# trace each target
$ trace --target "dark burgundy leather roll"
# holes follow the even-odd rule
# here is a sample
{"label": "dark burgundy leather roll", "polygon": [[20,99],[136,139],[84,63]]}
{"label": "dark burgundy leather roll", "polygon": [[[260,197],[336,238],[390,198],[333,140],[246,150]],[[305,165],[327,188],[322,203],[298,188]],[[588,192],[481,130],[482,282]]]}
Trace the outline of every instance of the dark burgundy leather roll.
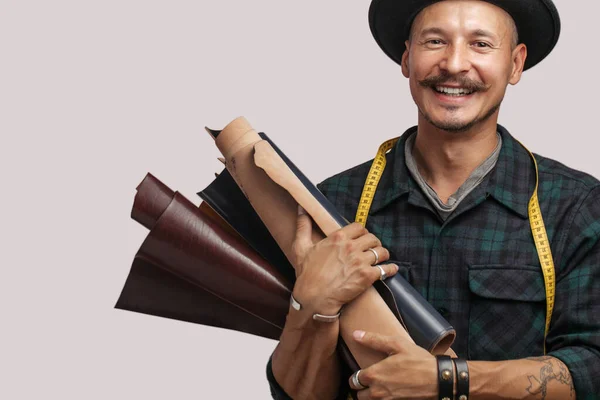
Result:
{"label": "dark burgundy leather roll", "polygon": [[142,181],[136,188],[137,193],[134,200],[134,206],[132,207],[131,218],[135,220],[147,228],[151,229],[172,200],[175,193],[163,183],[151,174],[149,172]]}
{"label": "dark burgundy leather roll", "polygon": [[234,330],[276,340],[281,336],[281,329],[254,316],[187,281],[182,279],[171,273],[142,258],[136,257],[133,262],[130,272],[115,308],[130,311],[177,320],[203,325]]}
{"label": "dark burgundy leather roll", "polygon": [[[288,280],[247,245],[244,240],[220,221],[220,217],[203,207],[198,208],[178,193],[171,190],[149,174],[138,187],[132,214],[139,222],[152,229],[136,255],[130,274],[116,307],[237,330],[271,338],[278,338],[287,314],[291,284]],[[169,273],[173,279],[160,280],[156,277],[165,276],[159,270]],[[182,297],[189,303],[176,301]],[[183,294],[172,294],[179,289]],[[198,302],[206,303],[198,308]],[[240,313],[245,313],[244,318],[240,318]]]}

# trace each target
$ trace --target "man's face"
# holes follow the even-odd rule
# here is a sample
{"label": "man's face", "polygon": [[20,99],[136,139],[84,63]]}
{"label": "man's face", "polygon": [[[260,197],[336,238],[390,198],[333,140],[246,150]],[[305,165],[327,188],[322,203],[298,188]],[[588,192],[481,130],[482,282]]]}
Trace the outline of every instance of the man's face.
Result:
{"label": "man's face", "polygon": [[484,1],[447,0],[436,3],[424,9],[414,21],[402,64],[403,74],[408,77],[412,96],[422,116],[435,127],[448,131],[456,132],[465,131],[497,114],[508,84],[516,84],[520,78],[527,51],[523,44],[514,47],[514,23],[505,11]]}

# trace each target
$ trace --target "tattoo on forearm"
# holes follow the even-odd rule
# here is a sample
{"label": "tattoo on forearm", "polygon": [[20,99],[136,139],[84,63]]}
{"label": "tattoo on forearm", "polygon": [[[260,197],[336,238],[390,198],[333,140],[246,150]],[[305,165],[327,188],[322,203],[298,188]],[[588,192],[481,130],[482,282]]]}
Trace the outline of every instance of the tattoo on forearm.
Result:
{"label": "tattoo on forearm", "polygon": [[[543,365],[540,370],[539,378],[533,375],[528,375],[529,385],[526,389],[529,394],[536,395],[541,395],[540,399],[545,400],[547,396],[548,385],[551,381],[555,380],[562,384],[569,386],[569,398],[574,399],[574,388],[570,373],[565,365],[557,359],[549,356],[540,357],[530,358],[530,360],[539,361],[543,363]],[[556,366],[558,366],[558,372],[554,371]]]}

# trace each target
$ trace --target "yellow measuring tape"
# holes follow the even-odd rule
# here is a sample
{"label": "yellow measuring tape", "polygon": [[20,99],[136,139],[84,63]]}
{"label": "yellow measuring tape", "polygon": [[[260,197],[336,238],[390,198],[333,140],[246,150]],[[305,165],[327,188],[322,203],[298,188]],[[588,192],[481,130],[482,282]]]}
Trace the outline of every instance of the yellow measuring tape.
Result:
{"label": "yellow measuring tape", "polygon": [[[546,354],[546,348],[545,344],[553,311],[555,298],[555,271],[553,259],[545,226],[542,216],[538,198],[538,192],[539,176],[537,163],[533,154],[521,144],[527,151],[531,157],[535,166],[536,178],[535,189],[530,199],[528,207],[528,214],[532,233],[543,273],[546,297],[546,312],[544,342],[544,354]],[[386,165],[386,153],[393,148],[399,138],[398,137],[386,141],[380,145],[375,158],[372,163],[365,183],[363,189],[356,214],[355,221],[365,226],[371,206],[378,184]]]}
{"label": "yellow measuring tape", "polygon": [[398,137],[386,141],[380,145],[376,156],[370,168],[361,196],[355,219],[355,222],[358,222],[365,226],[368,215],[377,186],[386,165],[386,159],[385,154],[393,148],[399,138]]}

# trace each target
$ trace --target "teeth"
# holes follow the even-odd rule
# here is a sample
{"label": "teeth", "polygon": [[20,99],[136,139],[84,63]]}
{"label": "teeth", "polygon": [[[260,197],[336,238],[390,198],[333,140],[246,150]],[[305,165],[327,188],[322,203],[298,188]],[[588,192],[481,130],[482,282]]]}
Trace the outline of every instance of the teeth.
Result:
{"label": "teeth", "polygon": [[436,91],[454,96],[467,95],[472,93],[472,90],[470,90],[463,88],[454,88],[439,86],[435,87]]}

